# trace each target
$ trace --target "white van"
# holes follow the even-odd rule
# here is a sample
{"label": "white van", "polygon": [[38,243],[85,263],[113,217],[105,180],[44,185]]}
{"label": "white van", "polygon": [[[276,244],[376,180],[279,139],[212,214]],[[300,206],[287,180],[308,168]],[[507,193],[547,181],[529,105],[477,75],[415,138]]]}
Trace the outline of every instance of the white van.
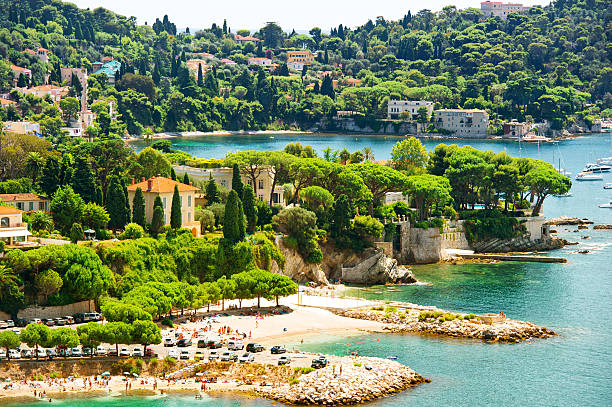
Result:
{"label": "white van", "polygon": [[240,341],[229,341],[228,344],[228,350],[233,351],[241,350],[244,349],[244,344]]}

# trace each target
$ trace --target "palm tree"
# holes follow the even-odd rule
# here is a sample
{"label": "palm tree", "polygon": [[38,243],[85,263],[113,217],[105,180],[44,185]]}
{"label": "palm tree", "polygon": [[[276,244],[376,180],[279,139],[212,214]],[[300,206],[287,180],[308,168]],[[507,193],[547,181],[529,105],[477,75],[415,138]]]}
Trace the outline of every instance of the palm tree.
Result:
{"label": "palm tree", "polygon": [[17,276],[13,273],[11,269],[0,263],[0,300],[3,299],[5,293],[7,292],[6,287],[7,287],[13,284],[16,284],[17,280]]}
{"label": "palm tree", "polygon": [[363,152],[365,162],[366,161],[373,161],[374,159],[374,155],[373,150],[369,147],[364,147]]}
{"label": "palm tree", "polygon": [[35,184],[38,177],[44,165],[44,160],[40,153],[36,152],[30,152],[27,157],[25,166],[26,170],[31,176],[33,183]]}

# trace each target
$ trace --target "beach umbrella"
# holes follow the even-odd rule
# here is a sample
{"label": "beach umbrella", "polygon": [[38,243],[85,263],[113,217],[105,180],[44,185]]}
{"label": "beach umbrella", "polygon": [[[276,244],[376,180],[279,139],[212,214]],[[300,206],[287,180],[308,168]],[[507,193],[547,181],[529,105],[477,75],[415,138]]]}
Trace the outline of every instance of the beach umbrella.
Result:
{"label": "beach umbrella", "polygon": [[125,371],[124,370],[123,375],[128,376],[130,375],[130,372]]}
{"label": "beach umbrella", "polygon": [[201,377],[205,374],[202,373],[196,373],[196,376]]}
{"label": "beach umbrella", "polygon": [[110,376],[110,372],[106,371],[102,373],[101,376],[103,377]]}
{"label": "beach umbrella", "polygon": [[134,377],[137,377],[140,376],[136,373],[132,373],[133,378]]}

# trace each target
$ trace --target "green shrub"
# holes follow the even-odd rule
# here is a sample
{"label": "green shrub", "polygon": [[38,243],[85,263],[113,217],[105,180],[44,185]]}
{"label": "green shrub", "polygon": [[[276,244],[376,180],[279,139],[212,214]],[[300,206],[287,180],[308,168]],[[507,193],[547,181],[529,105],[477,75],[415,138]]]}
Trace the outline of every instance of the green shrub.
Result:
{"label": "green shrub", "polygon": [[173,322],[169,319],[165,318],[167,319],[162,320],[161,324],[165,326],[167,326],[171,328],[175,326],[174,325]]}
{"label": "green shrub", "polygon": [[370,309],[377,311],[383,311],[384,309],[384,307],[382,306],[374,306]]}
{"label": "green shrub", "polygon": [[120,236],[120,239],[138,239],[143,237],[144,233],[143,227],[135,223],[128,223],[125,227],[123,232]]}
{"label": "green shrub", "polygon": [[292,379],[289,381],[289,385],[291,386],[299,383],[300,381],[297,379]]}
{"label": "green shrub", "polygon": [[386,307],[385,311],[389,313],[393,313],[397,311],[397,308],[396,307],[388,306],[390,307]]}
{"label": "green shrub", "polygon": [[360,367],[363,365],[360,363],[354,363],[354,366],[356,367]]}

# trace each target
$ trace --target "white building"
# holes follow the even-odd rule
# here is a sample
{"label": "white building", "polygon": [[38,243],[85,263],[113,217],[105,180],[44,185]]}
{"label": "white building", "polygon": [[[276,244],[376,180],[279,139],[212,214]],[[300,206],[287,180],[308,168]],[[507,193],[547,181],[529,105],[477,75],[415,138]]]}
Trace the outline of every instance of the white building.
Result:
{"label": "white building", "polygon": [[519,3],[507,3],[490,1],[481,2],[481,10],[485,18],[494,17],[499,17],[505,20],[510,13],[520,13],[529,10],[530,6],[524,6]]}
{"label": "white building", "polygon": [[467,109],[441,109],[435,111],[436,115],[436,127],[453,133],[453,136],[461,138],[486,138],[489,124],[489,115],[485,110]]}
{"label": "white building", "polygon": [[8,121],[3,123],[4,127],[4,131],[13,133],[24,134],[41,134],[40,125],[38,122],[16,121]]}
{"label": "white building", "polygon": [[27,224],[22,221],[22,211],[16,208],[7,206],[0,206],[0,240],[4,241],[7,245],[13,246],[26,244],[28,236],[32,235],[27,228]]}
{"label": "white building", "polygon": [[409,204],[409,196],[401,192],[386,192],[383,198],[383,205],[391,205],[397,202],[403,202],[407,204]]}
{"label": "white building", "polygon": [[268,58],[258,57],[251,57],[253,58],[248,58],[248,65],[268,66],[272,65],[272,60]]}
{"label": "white building", "polygon": [[411,119],[416,119],[418,111],[421,107],[425,107],[427,110],[428,116],[432,115],[434,103],[430,101],[420,101],[398,100],[389,100],[388,105],[388,119],[393,120],[400,119],[401,114],[405,112],[409,113]]}

